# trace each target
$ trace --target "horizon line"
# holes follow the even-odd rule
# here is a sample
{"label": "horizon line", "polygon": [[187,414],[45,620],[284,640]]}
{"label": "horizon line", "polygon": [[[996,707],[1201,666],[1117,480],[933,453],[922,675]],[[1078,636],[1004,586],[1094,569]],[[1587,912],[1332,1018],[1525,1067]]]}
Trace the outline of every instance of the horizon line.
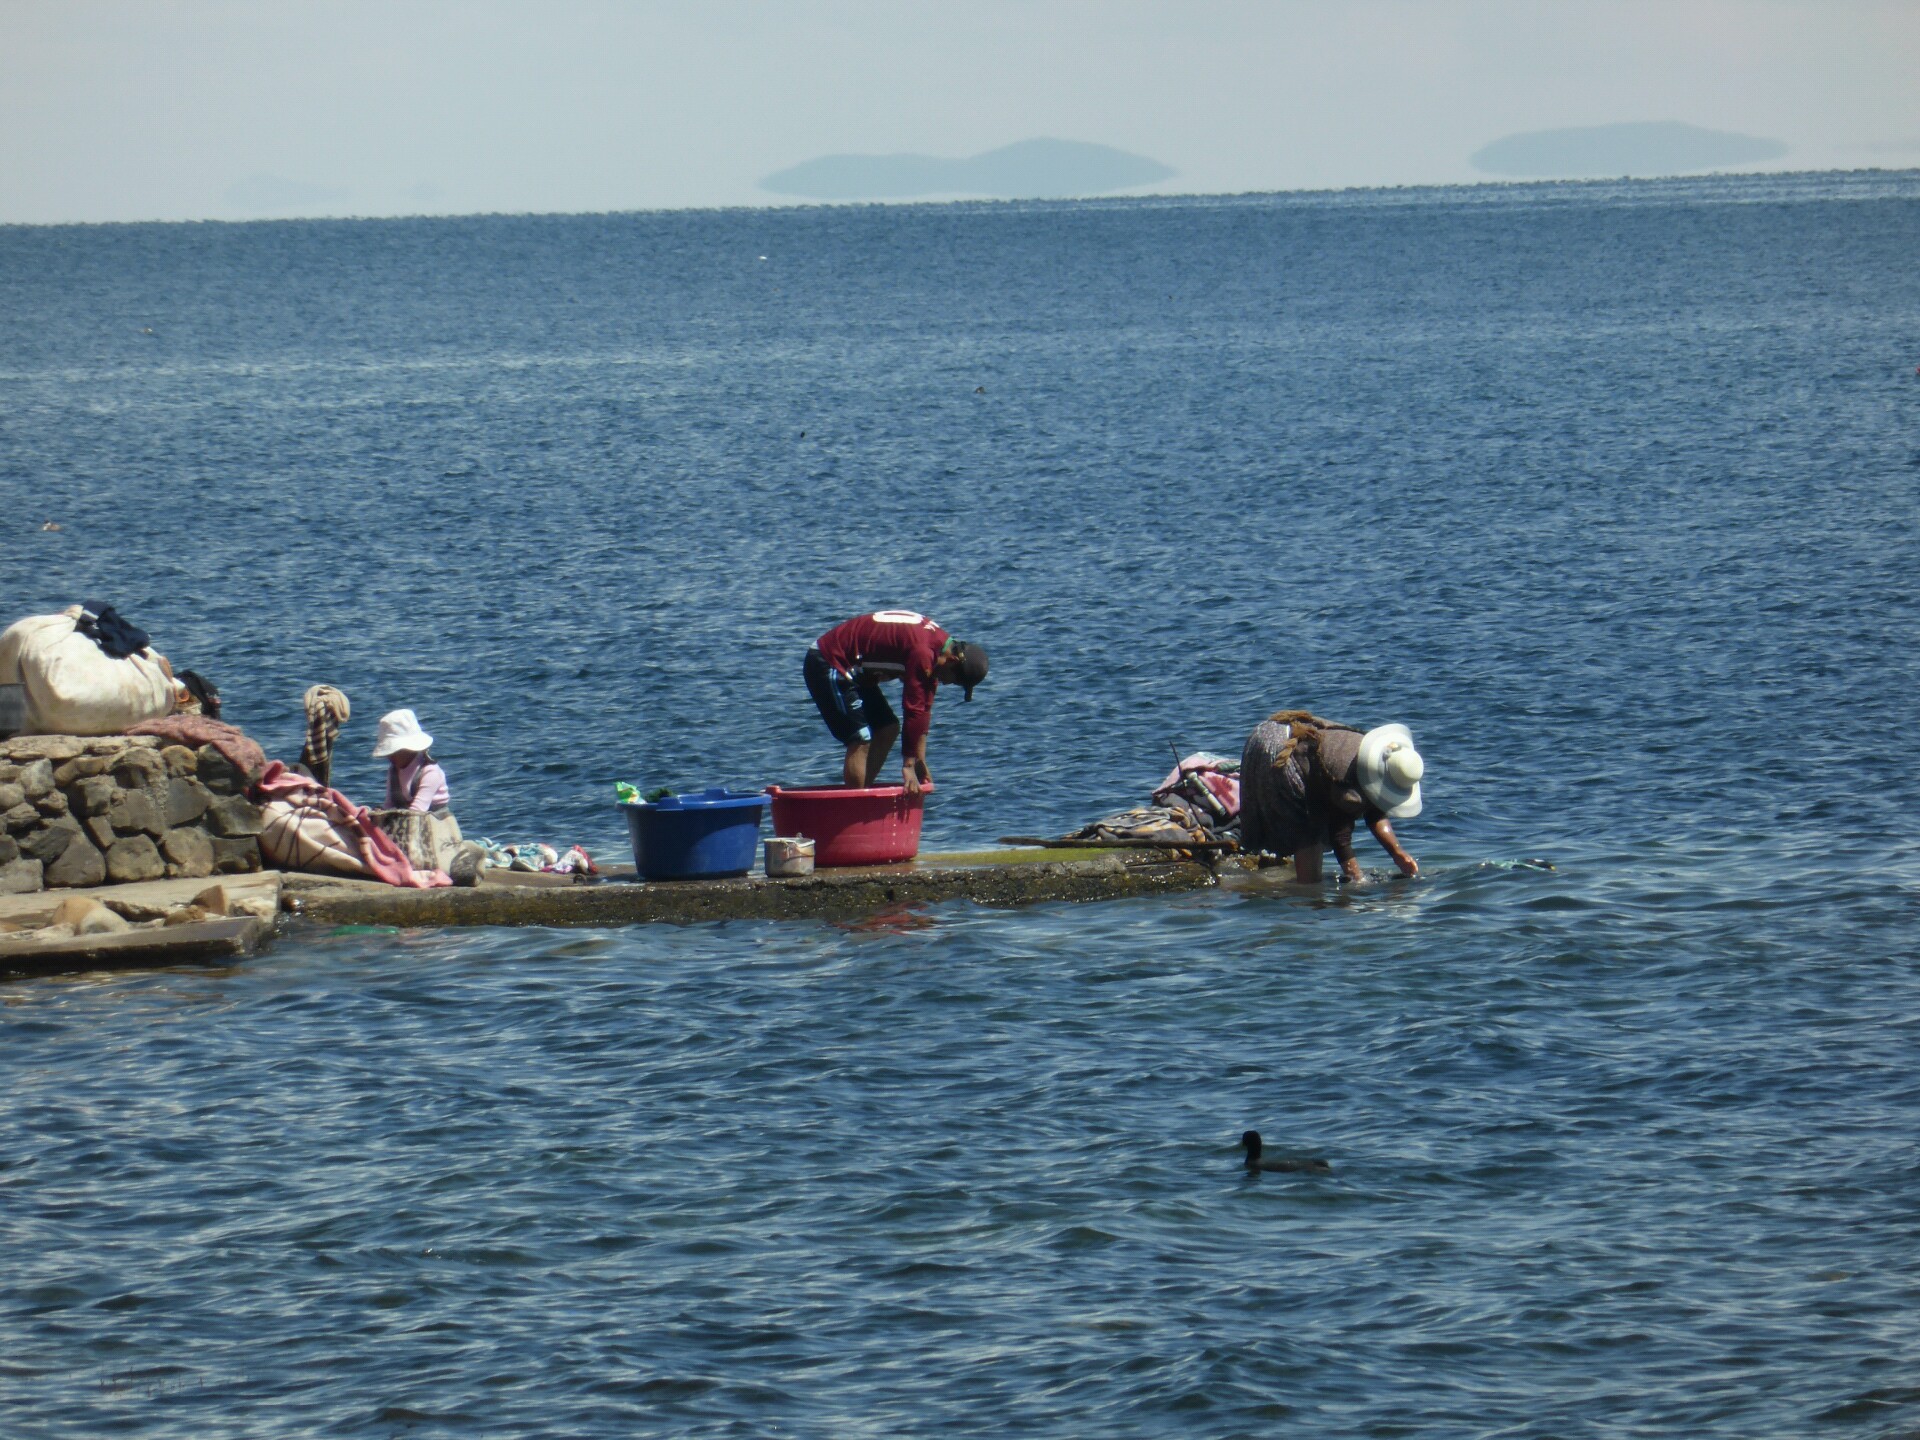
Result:
{"label": "horizon line", "polygon": [[1920,174],[1920,165],[1786,170],[1708,170],[1659,175],[1506,178],[1265,190],[1165,192],[1146,194],[1111,193],[1074,197],[1001,197],[956,195],[949,198],[772,201],[760,204],[645,206],[595,210],[487,210],[377,214],[293,214],[245,217],[147,218],[107,220],[0,220],[0,230],[162,225],[254,225],[300,223],[352,223],[510,218],[580,218],[637,215],[721,214],[818,209],[886,208],[897,209],[973,206],[1120,204],[1199,200],[1239,200],[1260,197],[1314,197],[1450,190],[1518,190],[1554,186],[1596,187],[1626,183],[1657,184],[1716,179],[1768,178],[1776,180],[1828,176]]}

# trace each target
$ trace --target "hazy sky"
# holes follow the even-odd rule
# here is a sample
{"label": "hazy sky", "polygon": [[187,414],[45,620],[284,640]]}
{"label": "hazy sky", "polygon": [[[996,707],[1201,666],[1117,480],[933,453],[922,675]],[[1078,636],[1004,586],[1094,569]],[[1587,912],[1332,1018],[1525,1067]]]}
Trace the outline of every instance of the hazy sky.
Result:
{"label": "hazy sky", "polygon": [[1180,172],[1158,192],[1223,192],[1478,180],[1466,157],[1514,131],[1668,119],[1779,140],[1791,150],[1772,170],[1920,165],[1920,0],[929,0],[0,0],[0,221],[234,218],[263,215],[587,211],[781,203],[756,185],[765,174],[823,154],[918,152],[957,158],[1037,136],[1097,142],[1152,157]]}

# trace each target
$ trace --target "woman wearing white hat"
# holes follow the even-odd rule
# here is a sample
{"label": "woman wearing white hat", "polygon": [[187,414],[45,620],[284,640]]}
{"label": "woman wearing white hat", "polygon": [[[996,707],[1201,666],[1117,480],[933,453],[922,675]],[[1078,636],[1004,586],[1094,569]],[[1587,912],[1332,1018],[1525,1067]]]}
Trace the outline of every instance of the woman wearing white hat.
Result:
{"label": "woman wearing white hat", "polygon": [[389,759],[386,808],[442,814],[450,808],[450,795],[445,771],[430,755],[433,737],[423,731],[413,709],[398,709],[380,717],[372,757]]}
{"label": "woman wearing white hat", "polygon": [[1352,847],[1353,822],[1361,818],[1404,875],[1418,875],[1418,864],[1399,843],[1390,820],[1418,816],[1422,807],[1420,783],[1425,767],[1406,726],[1394,724],[1364,732],[1300,711],[1279,711],[1253,730],[1244,748],[1241,772],[1241,845],[1247,853],[1265,852],[1293,859],[1298,881],[1319,882],[1324,849],[1332,846],[1346,880],[1358,881],[1362,873]]}

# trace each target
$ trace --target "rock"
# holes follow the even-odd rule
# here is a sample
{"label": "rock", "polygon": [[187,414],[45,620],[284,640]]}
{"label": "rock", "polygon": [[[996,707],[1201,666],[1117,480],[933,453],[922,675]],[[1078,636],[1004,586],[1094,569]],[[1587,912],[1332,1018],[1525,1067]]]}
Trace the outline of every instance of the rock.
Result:
{"label": "rock", "polygon": [[105,857],[88,839],[76,833],[56,859],[46,866],[45,883],[48,888],[69,887],[88,887],[100,884],[105,880],[107,872]]}
{"label": "rock", "polygon": [[24,800],[0,815],[0,823],[8,832],[16,834],[32,829],[38,825],[42,817],[33,805]]}
{"label": "rock", "polygon": [[114,758],[111,771],[117,784],[129,790],[155,788],[163,784],[166,777],[166,765],[157,752],[150,750],[128,750]]}
{"label": "rock", "polygon": [[116,838],[109,815],[97,814],[87,818],[82,822],[84,830],[103,850],[111,845]]}
{"label": "rock", "polygon": [[43,815],[52,816],[66,815],[70,809],[67,797],[58,788],[49,790],[35,802],[36,806]]}
{"label": "rock", "polygon": [[[17,779],[19,766],[8,760],[0,759],[0,783],[12,783]],[[0,748],[4,748],[3,742],[0,742]]]}
{"label": "rock", "polygon": [[0,812],[9,811],[23,803],[26,798],[24,789],[16,783],[0,783]]}
{"label": "rock", "polygon": [[53,923],[70,927],[76,936],[117,933],[131,929],[128,921],[91,897],[71,896],[61,901],[53,913]]}
{"label": "rock", "polygon": [[26,799],[36,800],[54,787],[52,763],[45,759],[39,759],[22,767],[17,782],[20,786]]}
{"label": "rock", "polygon": [[116,884],[162,878],[166,872],[166,865],[155,842],[146,834],[126,836],[116,841],[107,852],[105,861],[108,878]]}
{"label": "rock", "polygon": [[216,884],[195,895],[190,903],[211,916],[225,917],[230,914],[230,899],[227,891],[223,886]]}
{"label": "rock", "polygon": [[197,766],[197,758],[190,748],[180,745],[170,745],[163,748],[160,753],[170,776],[190,776],[195,773]]}
{"label": "rock", "polygon": [[190,904],[168,912],[163,922],[164,926],[169,927],[190,924],[201,923],[212,918],[224,918],[211,915],[197,904]]}
{"label": "rock", "polygon": [[199,828],[177,828],[168,830],[162,840],[161,849],[167,863],[167,872],[170,878],[199,878],[214,873],[215,853],[212,838]]}
{"label": "rock", "polygon": [[103,775],[96,775],[77,780],[68,791],[74,813],[83,817],[108,814],[116,788],[110,778]]}
{"label": "rock", "polygon": [[166,828],[161,806],[156,804],[151,795],[144,789],[130,789],[116,792],[109,807],[109,818],[114,830],[123,835],[141,832],[156,836],[163,834]]}
{"label": "rock", "polygon": [[99,896],[100,903],[124,918],[137,924],[162,921],[174,907],[170,904],[151,900],[131,900],[107,891]]}
{"label": "rock", "polygon": [[102,775],[112,768],[113,756],[84,756],[62,763],[54,769],[54,780],[56,785],[65,788],[82,779]]}
{"label": "rock", "polygon": [[216,835],[232,838],[258,835],[262,825],[261,811],[243,796],[231,795],[213,802],[206,812],[208,828]]}
{"label": "rock", "polygon": [[15,736],[6,746],[8,757],[16,761],[63,761],[72,759],[82,754],[86,747],[84,741],[77,737],[58,735]]}
{"label": "rock", "polygon": [[480,885],[485,865],[486,851],[475,842],[463,842],[455,851],[447,866],[449,874],[455,886],[472,887]]}
{"label": "rock", "polygon": [[18,858],[20,852],[18,844],[10,835],[0,832],[0,865],[7,864]]}
{"label": "rock", "polygon": [[20,838],[20,847],[24,852],[50,866],[60,857],[69,844],[83,838],[80,825],[70,817],[62,817],[48,822]]}
{"label": "rock", "polygon": [[260,854],[257,842],[254,838],[234,839],[215,837],[212,842],[214,848],[216,872],[224,874],[250,873],[259,871],[262,867]]}
{"label": "rock", "polygon": [[45,887],[44,868],[39,859],[16,859],[5,864],[0,864],[0,895],[38,892]]}
{"label": "rock", "polygon": [[90,738],[85,742],[84,749],[90,754],[114,754],[135,749],[157,750],[164,744],[159,737],[143,735],[137,736],[115,735]]}
{"label": "rock", "polygon": [[250,893],[229,894],[227,915],[231,916],[248,915],[270,922],[276,919],[279,901],[274,893],[248,892]]}
{"label": "rock", "polygon": [[196,753],[198,779],[215,795],[232,795],[240,793],[244,788],[244,778],[214,746],[201,746]]}
{"label": "rock", "polygon": [[167,798],[164,810],[166,825],[176,827],[197,819],[206,812],[214,797],[198,780],[189,777],[175,776],[167,781]]}

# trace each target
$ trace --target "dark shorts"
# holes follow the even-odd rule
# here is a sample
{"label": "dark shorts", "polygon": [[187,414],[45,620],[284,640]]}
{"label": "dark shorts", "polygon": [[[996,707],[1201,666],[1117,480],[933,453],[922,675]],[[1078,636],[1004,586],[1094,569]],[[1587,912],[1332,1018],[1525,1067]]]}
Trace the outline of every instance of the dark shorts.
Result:
{"label": "dark shorts", "polygon": [[810,648],[803,667],[807,687],[830,731],[843,746],[869,742],[874,731],[898,725],[898,718],[877,684],[867,679],[847,679],[836,674],[816,648]]}

